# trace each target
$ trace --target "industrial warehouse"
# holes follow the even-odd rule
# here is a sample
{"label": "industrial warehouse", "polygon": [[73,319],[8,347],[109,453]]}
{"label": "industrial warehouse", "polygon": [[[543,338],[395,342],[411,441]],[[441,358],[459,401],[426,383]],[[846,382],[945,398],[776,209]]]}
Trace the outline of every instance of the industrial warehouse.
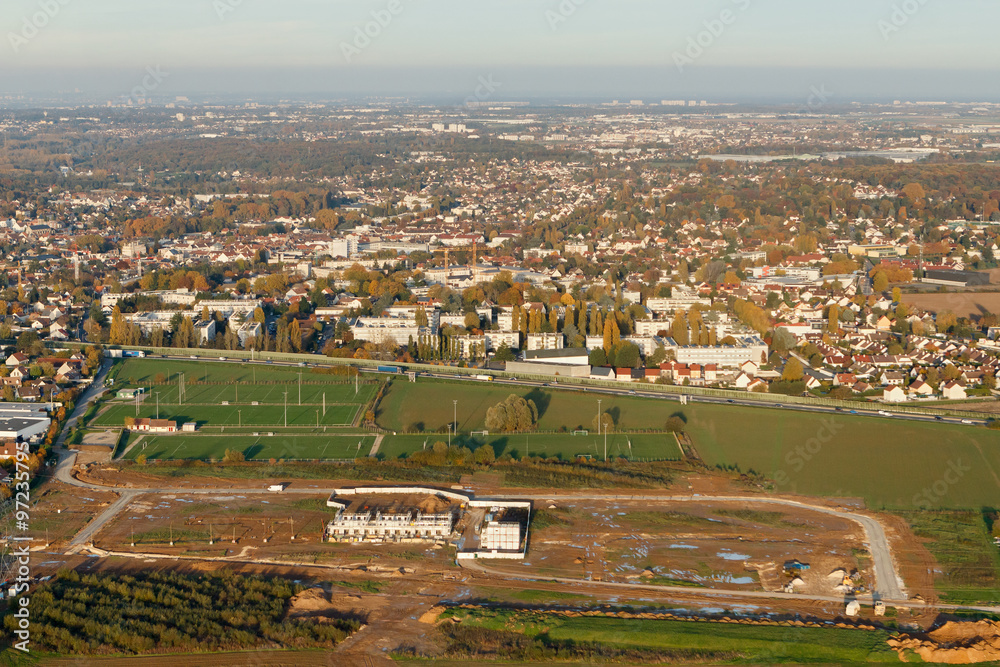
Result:
{"label": "industrial warehouse", "polygon": [[530,502],[475,500],[470,494],[419,487],[376,487],[335,490],[326,503],[337,512],[325,528],[325,539],[330,542],[369,543],[434,542],[439,544],[454,543],[460,558],[523,558],[531,507]]}

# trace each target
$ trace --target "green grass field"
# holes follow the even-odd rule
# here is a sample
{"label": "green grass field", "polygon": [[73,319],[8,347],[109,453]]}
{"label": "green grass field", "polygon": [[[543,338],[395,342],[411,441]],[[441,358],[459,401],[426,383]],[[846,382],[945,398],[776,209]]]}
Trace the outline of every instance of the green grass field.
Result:
{"label": "green grass field", "polygon": [[[527,455],[559,458],[567,461],[581,455],[589,455],[603,460],[605,441],[604,436],[597,437],[596,433],[574,436],[568,433],[556,434],[530,434],[491,435],[487,437],[462,434],[453,438],[451,443],[475,449],[484,444],[492,446],[497,457],[507,454],[519,458]],[[618,456],[635,459],[680,460],[681,455],[673,436],[668,434],[631,434],[609,433],[607,439],[608,458]],[[447,434],[432,433],[424,435],[387,435],[380,446],[379,453],[385,458],[397,458],[431,446],[437,442],[448,442]]]}
{"label": "green grass field", "polygon": [[[346,382],[345,377],[320,373],[313,373],[313,369],[290,366],[278,366],[211,360],[202,361],[149,358],[130,358],[117,362],[110,375],[116,378],[116,386],[133,384],[140,385],[152,383],[160,372],[173,381],[179,373],[185,373],[187,381],[200,380],[214,382],[244,383],[248,384],[269,382],[286,383],[297,382],[300,372],[304,382],[313,381]],[[219,356],[224,356],[226,352],[220,352]]]}
{"label": "green grass field", "polygon": [[524,388],[469,382],[419,381],[415,383],[394,381],[381,402],[377,418],[379,424],[392,431],[406,431],[416,424],[422,424],[425,431],[437,431],[453,420],[453,398],[458,400],[458,432],[484,429],[486,410],[511,394],[521,395],[534,401],[539,411],[539,430],[556,430],[560,428],[593,430],[593,424],[598,412],[598,398],[602,399],[601,410],[613,415],[619,430],[640,430],[663,429],[667,418],[677,411],[680,406],[677,402],[654,399],[590,395],[579,392],[536,389],[526,392]]}
{"label": "green grass field", "polygon": [[[737,467],[744,472],[753,470],[776,482],[776,490],[810,495],[863,497],[874,508],[913,509],[919,507],[976,509],[996,505],[1000,492],[1000,432],[978,427],[917,422],[842,414],[820,414],[773,408],[757,408],[697,403],[686,406],[667,400],[604,396],[602,407],[615,415],[617,430],[661,429],[669,415],[683,414],[697,452],[709,466]],[[415,384],[394,382],[379,406],[378,422],[395,431],[422,424],[425,431],[434,431],[452,420],[453,398],[458,400],[459,432],[483,430],[486,410],[512,392],[533,399],[539,407],[539,430],[591,428],[597,409],[597,396],[569,391],[539,389],[514,391],[509,387],[461,382],[419,382]],[[583,448],[569,435],[529,436],[530,453],[553,456],[591,453],[596,434],[592,434]],[[631,435],[634,458],[677,458],[676,447],[662,445],[662,436]],[[413,441],[387,438],[380,451],[388,457],[414,450]],[[526,452],[522,436],[509,436],[503,451]],[[623,443],[618,438],[608,451],[618,453]],[[431,443],[448,438],[436,433],[429,436]],[[603,438],[598,448],[603,456]]]}
{"label": "green grass field", "polygon": [[1000,598],[1000,550],[993,544],[983,511],[957,511],[930,512],[902,512],[917,536],[923,539],[925,545],[941,566],[935,573],[935,587],[945,601],[955,603],[993,603]]}
{"label": "green grass field", "polygon": [[248,460],[291,459],[355,459],[358,455],[367,457],[375,440],[374,436],[316,435],[289,435],[277,433],[271,437],[263,433],[257,436],[247,433],[222,436],[184,434],[141,437],[141,441],[126,454],[127,459],[135,460],[139,455],[144,455],[149,459],[222,459],[227,448],[242,451]]}
{"label": "green grass field", "polygon": [[[224,406],[220,405],[171,405],[161,402],[158,410],[159,418],[175,420],[180,423],[197,422],[200,426],[267,426],[280,427],[284,426],[285,412],[283,405],[259,405],[241,404]],[[290,403],[287,409],[288,426],[316,426],[318,420],[319,426],[339,426],[351,424],[362,405],[327,405],[325,417],[319,405],[298,405]],[[148,400],[140,406],[137,416],[134,404],[113,404],[89,424],[95,427],[122,426],[126,417],[154,418],[157,414],[157,405]]]}
{"label": "green grass field", "polygon": [[[461,628],[476,627],[535,638],[541,646],[569,642],[630,649],[677,652],[694,662],[704,663],[701,654],[716,654],[720,659],[709,658],[708,664],[766,664],[795,663],[852,664],[872,662],[900,662],[886,641],[891,633],[883,631],[731,625],[664,620],[623,619],[600,617],[569,618],[555,614],[536,615],[525,612],[498,610],[465,610],[451,609],[444,616],[461,618]],[[728,658],[718,654],[731,654]]]}
{"label": "green grass field", "polygon": [[[296,367],[277,367],[225,362],[201,362],[153,359],[128,359],[117,363],[111,374],[117,379],[106,403],[111,406],[89,424],[96,427],[122,426],[126,417],[158,417],[182,422],[195,421],[200,427],[243,426],[283,427],[285,423],[285,407],[287,399],[287,423],[289,427],[341,426],[353,424],[362,408],[377,392],[378,383],[369,381],[356,384],[341,376],[319,373]],[[113,400],[119,389],[145,387],[147,395],[140,397],[138,415],[134,402]],[[180,401],[179,374],[185,373],[183,401]]]}

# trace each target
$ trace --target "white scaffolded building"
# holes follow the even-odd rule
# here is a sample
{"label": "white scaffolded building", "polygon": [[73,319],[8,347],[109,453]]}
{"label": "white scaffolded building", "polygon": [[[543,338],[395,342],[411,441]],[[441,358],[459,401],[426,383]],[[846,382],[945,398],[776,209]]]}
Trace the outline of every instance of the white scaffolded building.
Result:
{"label": "white scaffolded building", "polygon": [[454,520],[452,513],[426,514],[416,511],[399,514],[384,514],[379,511],[369,511],[350,513],[341,510],[327,526],[327,537],[329,541],[358,542],[366,541],[443,540],[451,536]]}

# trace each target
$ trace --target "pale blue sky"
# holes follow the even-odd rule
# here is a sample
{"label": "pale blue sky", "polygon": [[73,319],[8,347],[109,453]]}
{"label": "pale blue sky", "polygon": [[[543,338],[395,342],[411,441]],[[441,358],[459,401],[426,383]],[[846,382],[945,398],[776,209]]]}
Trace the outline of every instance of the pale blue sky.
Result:
{"label": "pale blue sky", "polygon": [[[994,36],[1000,13],[999,0],[891,0],[397,0],[402,9],[374,40],[347,62],[340,45],[352,42],[356,28],[372,20],[371,12],[387,9],[391,0],[6,0],[0,4],[0,81],[22,80],[28,72],[40,69],[63,79],[73,69],[88,82],[98,70],[111,69],[138,72],[151,65],[185,73],[193,81],[198,71],[268,68],[272,70],[313,68],[347,80],[357,80],[359,70],[470,68],[486,71],[492,68],[544,69],[592,66],[662,68],[696,81],[700,70],[723,67],[823,69],[831,70],[1000,69],[1000,41]],[[675,53],[681,52],[725,9],[735,17],[684,73],[675,69]],[[45,3],[66,3],[35,36],[13,49],[9,39]],[[892,22],[893,6],[920,7],[911,16],[897,15],[898,29],[885,38],[878,21]],[[574,12],[560,15],[560,6],[577,6]],[[552,13],[565,18],[552,30]],[[174,77],[170,87],[184,88]]]}

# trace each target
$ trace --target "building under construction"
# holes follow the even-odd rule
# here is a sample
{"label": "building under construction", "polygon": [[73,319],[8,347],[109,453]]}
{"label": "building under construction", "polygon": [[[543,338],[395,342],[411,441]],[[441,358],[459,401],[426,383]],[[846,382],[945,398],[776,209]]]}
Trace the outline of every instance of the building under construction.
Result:
{"label": "building under construction", "polygon": [[353,502],[334,501],[337,511],[333,519],[327,524],[326,537],[328,541],[339,542],[445,541],[453,536],[458,510],[449,499],[429,497],[416,497],[393,494],[381,496],[375,495],[353,500]]}

